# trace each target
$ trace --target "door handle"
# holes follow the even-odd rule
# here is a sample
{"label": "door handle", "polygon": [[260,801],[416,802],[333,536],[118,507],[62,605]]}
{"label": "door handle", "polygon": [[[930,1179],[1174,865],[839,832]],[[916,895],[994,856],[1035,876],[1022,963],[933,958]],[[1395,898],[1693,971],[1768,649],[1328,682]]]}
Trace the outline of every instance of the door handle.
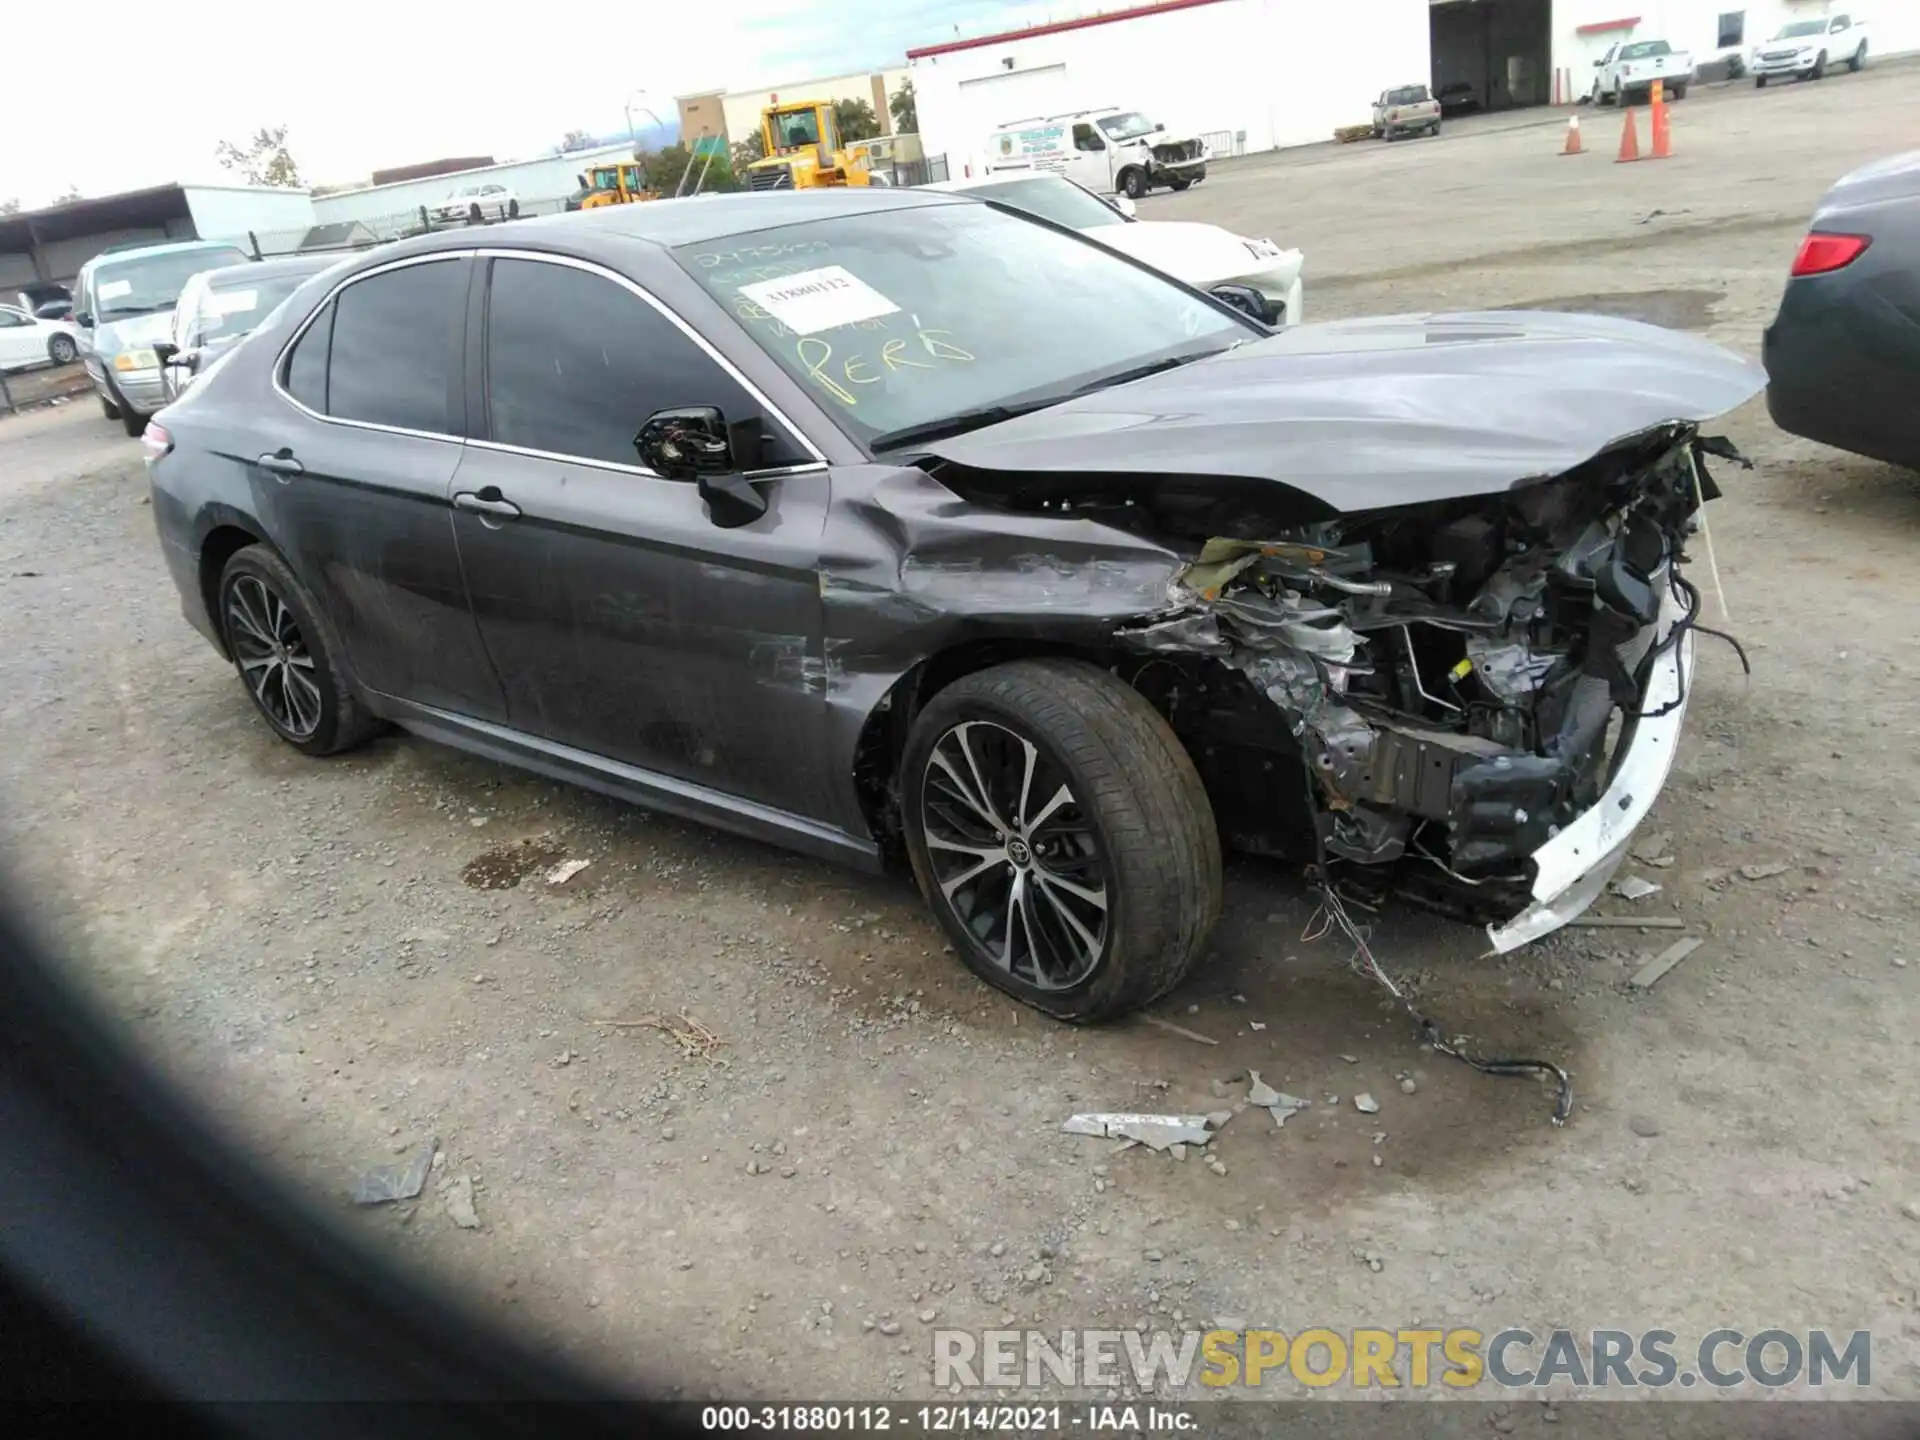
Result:
{"label": "door handle", "polygon": [[304,473],[304,465],[288,451],[262,455],[257,458],[256,464],[262,468],[277,475],[290,477]]}
{"label": "door handle", "polygon": [[479,513],[500,519],[518,518],[522,512],[517,505],[499,496],[495,490],[491,496],[472,492],[459,492],[454,495],[453,503],[456,508]]}

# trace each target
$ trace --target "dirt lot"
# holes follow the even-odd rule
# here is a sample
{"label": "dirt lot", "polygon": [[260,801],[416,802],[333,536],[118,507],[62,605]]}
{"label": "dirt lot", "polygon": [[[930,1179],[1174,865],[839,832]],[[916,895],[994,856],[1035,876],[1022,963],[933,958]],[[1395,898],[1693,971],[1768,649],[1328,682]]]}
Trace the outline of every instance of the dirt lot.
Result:
{"label": "dirt lot", "polygon": [[[1606,908],[1682,918],[1706,943],[1648,994],[1624,980],[1669,934],[1586,928],[1498,960],[1468,931],[1404,913],[1383,916],[1374,945],[1443,1023],[1491,1051],[1548,1055],[1572,1071],[1580,1103],[1563,1131],[1535,1083],[1483,1076],[1428,1052],[1330,941],[1303,941],[1313,907],[1295,876],[1255,863],[1234,867],[1215,957],[1160,1013],[1219,1042],[1209,1047],[1145,1024],[1077,1033],[1017,1011],[959,970],[910,891],[671,822],[398,736],[337,762],[309,762],[268,738],[229,672],[180,619],[157,552],[135,447],[88,405],[0,421],[0,782],[8,869],[116,1015],[325,1210],[553,1344],[625,1378],[798,1396],[926,1395],[930,1328],[1157,1324],[1663,1326],[1691,1340],[1719,1326],[1871,1328],[1875,1395],[1917,1396],[1920,943],[1914,634],[1920,629],[1920,492],[1914,475],[1782,437],[1755,403],[1725,427],[1758,468],[1728,472],[1711,522],[1728,606],[1755,673],[1708,641],[1681,760],[1648,829],[1673,836],[1657,896]],[[1618,167],[1613,112],[1588,117],[1588,157],[1561,159],[1557,129],[1450,126],[1443,138],[1245,161],[1144,213],[1214,220],[1306,249],[1309,316],[1531,303],[1641,315],[1755,354],[1807,210],[1833,177],[1917,133],[1916,71],[1887,68],[1807,86],[1697,94],[1675,110],[1673,160]],[[1247,1068],[1316,1104],[1280,1131],[1259,1111],[1238,1114],[1215,1145],[1226,1173],[1058,1133],[1077,1108],[1227,1109]],[[479,1228],[457,1228],[432,1184],[418,1203],[357,1211],[344,1198],[351,1175],[437,1134],[443,1177],[473,1177]],[[706,1057],[628,1019],[686,1012],[723,1043]],[[592,864],[559,887],[542,872],[568,856]]]}

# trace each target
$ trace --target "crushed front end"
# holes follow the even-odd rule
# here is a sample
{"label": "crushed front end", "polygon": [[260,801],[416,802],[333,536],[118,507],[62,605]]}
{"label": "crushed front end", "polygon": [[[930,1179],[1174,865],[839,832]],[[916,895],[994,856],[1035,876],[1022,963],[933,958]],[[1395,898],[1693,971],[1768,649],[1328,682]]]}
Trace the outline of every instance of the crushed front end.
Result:
{"label": "crushed front end", "polygon": [[[1691,684],[1700,594],[1682,572],[1704,502],[1718,496],[1705,456],[1738,457],[1728,444],[1678,422],[1606,451],[1569,472],[1495,493],[1342,516],[1272,535],[1213,538],[1178,578],[1172,611],[1121,632],[1122,644],[1161,658],[1211,656],[1211,683],[1141,669],[1136,680],[1162,703],[1208,775],[1231,840],[1263,849],[1257,812],[1288,796],[1314,862],[1487,926],[1495,950],[1507,951],[1559,928],[1586,908],[1605,886],[1668,775]],[[1292,743],[1275,751],[1256,735],[1277,713]]]}

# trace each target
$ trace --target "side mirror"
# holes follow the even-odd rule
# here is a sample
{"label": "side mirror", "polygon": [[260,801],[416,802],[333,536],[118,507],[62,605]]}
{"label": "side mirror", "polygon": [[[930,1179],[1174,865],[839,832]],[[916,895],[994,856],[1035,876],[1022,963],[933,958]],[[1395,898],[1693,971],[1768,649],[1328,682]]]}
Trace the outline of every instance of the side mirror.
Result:
{"label": "side mirror", "polygon": [[1137,206],[1131,197],[1121,194],[1113,197],[1112,204],[1119,213],[1129,218],[1134,218],[1137,213]]}
{"label": "side mirror", "polygon": [[163,367],[179,363],[180,352],[178,347],[170,341],[154,341],[150,347],[155,355],[157,362]]}
{"label": "side mirror", "polygon": [[89,312],[75,311],[72,317],[73,322],[79,327],[87,329],[93,328],[94,318]]}
{"label": "side mirror", "polygon": [[1156,123],[1153,128],[1155,133],[1164,132],[1165,128],[1164,123]]}
{"label": "side mirror", "polygon": [[696,406],[659,410],[645,421],[633,441],[642,463],[668,479],[695,481],[713,523],[722,528],[736,528],[753,523],[768,512],[768,501],[742,472],[757,465],[759,458],[759,428],[757,419],[728,425],[718,407]]}
{"label": "side mirror", "polygon": [[1272,308],[1260,292],[1249,286],[1228,283],[1214,286],[1209,293],[1217,300],[1237,310],[1263,325],[1272,326]]}

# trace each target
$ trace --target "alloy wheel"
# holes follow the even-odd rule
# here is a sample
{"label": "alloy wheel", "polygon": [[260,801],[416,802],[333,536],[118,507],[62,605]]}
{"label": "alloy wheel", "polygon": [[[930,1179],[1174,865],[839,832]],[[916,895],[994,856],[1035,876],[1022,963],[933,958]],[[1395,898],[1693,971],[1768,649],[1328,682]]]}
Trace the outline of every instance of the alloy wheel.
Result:
{"label": "alloy wheel", "polygon": [[1108,867],[1094,823],[1077,798],[1065,769],[1016,731],[990,721],[964,721],[949,728],[932,747],[921,780],[921,827],[939,896],[987,959],[1021,982],[1044,991],[1063,991],[1083,983],[1100,964],[1108,936]]}
{"label": "alloy wheel", "polygon": [[322,720],[322,700],[314,661],[291,608],[264,581],[252,574],[241,574],[229,587],[226,604],[228,638],[238,665],[258,705],[277,728],[297,741],[313,737]]}

